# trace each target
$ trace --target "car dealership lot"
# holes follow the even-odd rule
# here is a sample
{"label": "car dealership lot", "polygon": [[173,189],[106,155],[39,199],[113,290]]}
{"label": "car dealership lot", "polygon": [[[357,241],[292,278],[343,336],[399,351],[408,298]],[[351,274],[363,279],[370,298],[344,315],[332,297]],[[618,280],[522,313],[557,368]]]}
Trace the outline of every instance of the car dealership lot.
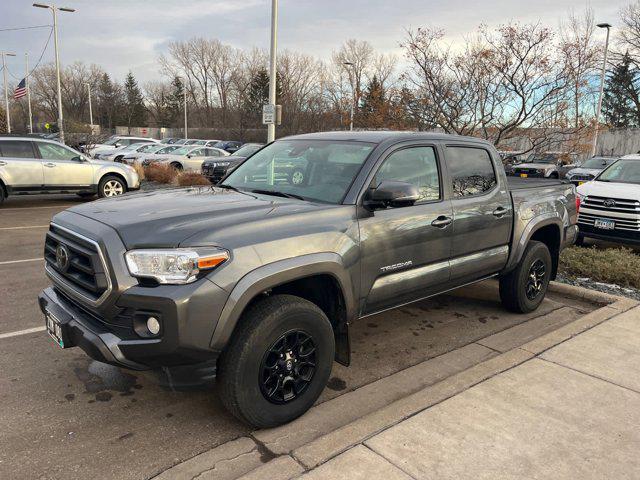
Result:
{"label": "car dealership lot", "polygon": [[[173,389],[155,372],[129,372],[92,361],[78,349],[60,350],[42,330],[43,319],[36,302],[37,293],[48,283],[43,271],[42,252],[44,235],[51,217],[57,212],[83,201],[74,196],[10,197],[0,211],[0,354],[0,432],[0,478],[142,478],[151,476],[179,462],[227,441],[250,433],[249,428],[239,423],[222,408],[213,388]],[[501,307],[494,284],[490,282],[361,320],[352,326],[353,364],[349,369],[335,364],[330,382],[319,402],[325,401],[426,360],[475,342],[495,333],[520,325],[516,331],[525,341],[573,320],[596,307],[589,304],[550,294],[538,311],[527,315],[510,314]],[[479,347],[478,362],[497,353],[500,344]]]}

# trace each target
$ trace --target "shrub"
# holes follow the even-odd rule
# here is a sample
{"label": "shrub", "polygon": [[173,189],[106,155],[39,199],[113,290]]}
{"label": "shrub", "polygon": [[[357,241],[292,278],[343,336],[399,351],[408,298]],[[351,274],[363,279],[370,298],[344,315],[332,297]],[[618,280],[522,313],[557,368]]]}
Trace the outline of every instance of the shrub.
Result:
{"label": "shrub", "polygon": [[177,171],[172,167],[168,165],[160,164],[151,164],[151,165],[144,167],[144,175],[147,180],[163,184],[169,184],[173,182],[177,175]]}
{"label": "shrub", "polygon": [[207,178],[200,174],[195,172],[182,172],[177,176],[177,181],[178,185],[183,186],[188,186],[211,185],[211,182]]}
{"label": "shrub", "polygon": [[595,281],[606,283],[611,283],[627,287],[640,288],[640,256],[634,254],[632,250],[623,247],[617,248],[599,249],[595,247],[587,248],[572,247],[564,250],[560,258],[559,271],[567,277],[587,277]]}
{"label": "shrub", "polygon": [[143,166],[139,163],[138,162],[134,162],[132,166],[138,175],[140,180],[141,181],[145,179],[145,170]]}

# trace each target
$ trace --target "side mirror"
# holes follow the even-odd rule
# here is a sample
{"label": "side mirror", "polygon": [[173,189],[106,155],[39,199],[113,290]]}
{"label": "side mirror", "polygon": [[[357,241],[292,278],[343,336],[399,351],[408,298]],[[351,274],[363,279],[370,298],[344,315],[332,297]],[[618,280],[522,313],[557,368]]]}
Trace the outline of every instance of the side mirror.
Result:
{"label": "side mirror", "polygon": [[191,154],[187,154],[186,157],[188,158],[192,158],[192,155]]}
{"label": "side mirror", "polygon": [[74,157],[70,160],[80,163],[81,163],[85,161],[83,157],[79,155]]}
{"label": "side mirror", "polygon": [[420,199],[418,187],[409,183],[398,181],[384,180],[376,188],[370,191],[365,199],[365,206],[372,208],[385,208],[390,207],[394,208],[410,206]]}

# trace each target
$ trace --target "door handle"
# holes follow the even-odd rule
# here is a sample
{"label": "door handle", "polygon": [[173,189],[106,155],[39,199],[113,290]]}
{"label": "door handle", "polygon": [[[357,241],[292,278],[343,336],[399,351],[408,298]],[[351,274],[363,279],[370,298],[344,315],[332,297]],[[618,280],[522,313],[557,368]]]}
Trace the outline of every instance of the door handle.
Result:
{"label": "door handle", "polygon": [[57,164],[49,162],[44,164],[45,167],[53,168],[57,166]]}
{"label": "door handle", "polygon": [[453,222],[452,217],[440,216],[439,217],[431,222],[431,225],[438,228],[445,228]]}
{"label": "door handle", "polygon": [[500,218],[505,215],[508,211],[508,210],[501,206],[497,208],[491,213],[495,216],[495,217]]}

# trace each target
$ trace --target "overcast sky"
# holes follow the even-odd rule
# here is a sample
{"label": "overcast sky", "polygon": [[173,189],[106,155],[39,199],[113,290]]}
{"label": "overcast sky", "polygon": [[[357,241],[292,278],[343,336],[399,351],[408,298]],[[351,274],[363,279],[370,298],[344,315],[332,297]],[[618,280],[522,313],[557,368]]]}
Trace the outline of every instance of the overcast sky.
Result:
{"label": "overcast sky", "polygon": [[[122,79],[130,69],[141,82],[159,77],[157,59],[169,42],[197,36],[214,37],[237,47],[269,47],[270,0],[69,0],[58,5],[76,8],[76,13],[59,13],[61,61],[66,64],[77,60],[99,64],[117,79]],[[485,0],[480,2],[465,0],[280,0],[279,48],[297,50],[326,59],[347,37],[367,40],[379,51],[401,53],[398,46],[407,27],[436,26],[445,30],[449,39],[453,42],[474,31],[481,22],[493,26],[513,20],[525,23],[539,21],[556,29],[571,9],[581,11],[589,4],[594,11],[596,22],[607,21],[616,25],[619,9],[628,2],[624,0],[528,0]],[[50,11],[32,7],[32,0],[0,0],[0,29],[52,24]],[[28,51],[33,64],[41,54],[49,33],[48,28],[0,32],[0,50],[10,51],[22,56]],[[9,71],[18,75],[24,70],[23,58],[9,58]],[[42,62],[53,61],[54,53],[52,39]],[[598,38],[605,38],[602,31]]]}

